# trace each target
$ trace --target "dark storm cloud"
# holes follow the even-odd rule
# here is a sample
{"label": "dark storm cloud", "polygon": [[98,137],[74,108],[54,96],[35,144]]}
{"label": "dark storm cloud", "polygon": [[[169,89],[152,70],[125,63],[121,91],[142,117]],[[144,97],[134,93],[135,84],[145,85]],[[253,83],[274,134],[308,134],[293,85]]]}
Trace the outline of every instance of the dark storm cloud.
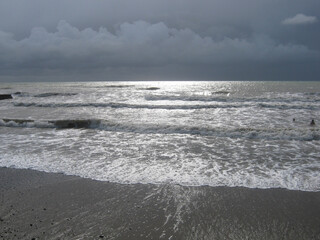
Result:
{"label": "dark storm cloud", "polygon": [[[92,80],[113,79],[179,79],[202,79],[279,80],[317,80],[320,76],[317,65],[320,61],[319,26],[317,19],[319,1],[264,1],[260,0],[228,1],[168,1],[136,0],[112,1],[84,0],[54,1],[32,0],[3,0],[0,4],[0,80],[25,77],[44,79],[47,76],[91,77]],[[299,24],[305,27],[292,27]]]}

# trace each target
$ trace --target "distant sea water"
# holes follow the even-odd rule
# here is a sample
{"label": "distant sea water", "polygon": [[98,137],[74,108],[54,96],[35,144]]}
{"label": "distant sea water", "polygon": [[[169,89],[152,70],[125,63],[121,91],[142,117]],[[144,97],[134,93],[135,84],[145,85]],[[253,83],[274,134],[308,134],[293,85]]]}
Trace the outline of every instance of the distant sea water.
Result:
{"label": "distant sea water", "polygon": [[[0,100],[0,167],[6,167],[32,169],[50,172],[59,172],[98,180],[129,184],[138,183],[162,184],[169,183],[190,186],[240,186],[252,188],[282,188],[306,191],[320,191],[320,82],[198,82],[96,82],[52,83],[28,83],[0,84],[0,94],[12,94],[14,99]],[[309,125],[313,118],[316,124]]]}

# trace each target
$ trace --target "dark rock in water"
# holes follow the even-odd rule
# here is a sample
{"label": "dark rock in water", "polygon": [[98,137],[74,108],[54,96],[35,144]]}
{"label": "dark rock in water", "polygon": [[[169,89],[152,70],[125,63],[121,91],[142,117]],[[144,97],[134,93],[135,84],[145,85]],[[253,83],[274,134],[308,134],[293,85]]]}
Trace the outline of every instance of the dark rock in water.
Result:
{"label": "dark rock in water", "polygon": [[44,97],[48,97],[63,96],[70,96],[77,95],[77,93],[62,93],[50,92],[48,93],[43,93],[35,95],[33,96],[36,97],[42,98]]}
{"label": "dark rock in water", "polygon": [[17,92],[12,93],[12,96],[21,97],[27,97],[30,95],[26,92],[17,91]]}
{"label": "dark rock in water", "polygon": [[159,90],[161,88],[157,87],[148,87],[150,88],[146,88],[146,90]]}
{"label": "dark rock in water", "polygon": [[227,94],[231,93],[228,91],[224,91],[223,90],[219,91],[213,92],[213,94]]}
{"label": "dark rock in water", "polygon": [[132,87],[132,85],[107,85],[109,86],[105,86],[105,88],[125,88]]}
{"label": "dark rock in water", "polygon": [[44,97],[57,96],[60,94],[58,93],[44,93],[40,94],[34,95],[34,97],[41,97],[39,98]]}
{"label": "dark rock in water", "polygon": [[92,121],[90,120],[58,120],[56,121],[49,121],[49,123],[53,123],[57,128],[89,128],[92,123]]}
{"label": "dark rock in water", "polygon": [[158,90],[161,88],[157,87],[150,87],[146,88],[139,88],[139,90]]}
{"label": "dark rock in water", "polygon": [[13,98],[11,94],[0,94],[0,100],[11,99]]}

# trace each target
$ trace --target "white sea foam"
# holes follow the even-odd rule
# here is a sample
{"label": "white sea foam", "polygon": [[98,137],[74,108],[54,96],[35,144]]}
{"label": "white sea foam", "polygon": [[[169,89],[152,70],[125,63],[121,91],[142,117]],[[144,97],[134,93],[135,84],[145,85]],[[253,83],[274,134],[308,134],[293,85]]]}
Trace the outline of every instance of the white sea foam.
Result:
{"label": "white sea foam", "polygon": [[279,140],[319,141],[320,139],[320,129],[316,127],[310,127],[310,126],[302,128],[297,127],[293,128],[224,128],[203,127],[185,126],[187,125],[181,126],[154,124],[143,124],[127,123],[127,124],[95,119],[73,119],[40,121],[17,119],[0,119],[0,126],[9,127],[45,128],[56,128],[60,129],[71,128],[94,129],[104,131],[132,133],[149,134],[184,134],[206,136],[238,138],[258,139]]}
{"label": "white sea foam", "polygon": [[16,127],[35,128],[53,128],[54,126],[54,124],[50,123],[47,121],[37,121],[25,119],[26,120],[20,119],[0,119],[0,126],[5,127]]}
{"label": "white sea foam", "polygon": [[[320,144],[320,83],[223,82],[217,83],[159,83],[51,83],[9,84],[10,89],[0,90],[6,93],[27,93],[15,94],[13,100],[0,102],[0,166],[35,169],[50,172],[61,172],[104,181],[123,183],[171,183],[184,185],[241,186],[256,188],[283,188],[307,191],[320,191],[320,160],[319,156]],[[310,126],[311,118],[315,120],[316,125]]]}
{"label": "white sea foam", "polygon": [[[281,142],[265,141],[252,142],[222,141],[216,138],[207,138],[207,139],[173,135],[169,137],[162,136],[161,134],[151,135],[134,134],[129,136],[124,143],[121,133],[97,133],[90,130],[79,131],[75,129],[71,129],[57,132],[52,130],[43,135],[43,133],[29,137],[21,135],[17,143],[12,142],[13,135],[7,137],[7,141],[1,148],[0,165],[8,167],[27,168],[50,172],[59,172],[99,180],[130,184],[137,183],[152,183],[156,184],[169,183],[193,186],[241,186],[255,188],[283,188],[307,191],[320,191],[320,166],[313,156],[304,151],[300,152],[302,147],[315,149],[315,142],[308,142],[282,145],[281,153],[287,153],[286,160],[281,156],[277,156],[280,152],[277,146],[268,144],[282,144]],[[15,149],[17,144],[29,150],[20,152],[19,149],[4,152],[4,149]],[[176,143],[171,146],[166,142],[170,139],[175,139]],[[255,149],[252,153],[251,146],[243,147],[247,144],[256,144]],[[88,137],[81,139],[84,134]],[[222,148],[221,144],[228,144]]]}

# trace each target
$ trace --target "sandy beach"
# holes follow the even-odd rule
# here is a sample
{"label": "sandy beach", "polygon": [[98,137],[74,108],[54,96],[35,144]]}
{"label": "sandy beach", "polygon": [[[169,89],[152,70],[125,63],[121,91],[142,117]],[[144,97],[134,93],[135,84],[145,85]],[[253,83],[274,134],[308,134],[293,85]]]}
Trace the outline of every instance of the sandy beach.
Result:
{"label": "sandy beach", "polygon": [[132,239],[304,239],[320,239],[320,192],[312,192],[292,191],[281,189],[259,189],[216,187],[187,187],[175,185],[153,185],[133,184],[129,185],[94,181],[73,176],[7,168],[0,168],[0,239]]}

